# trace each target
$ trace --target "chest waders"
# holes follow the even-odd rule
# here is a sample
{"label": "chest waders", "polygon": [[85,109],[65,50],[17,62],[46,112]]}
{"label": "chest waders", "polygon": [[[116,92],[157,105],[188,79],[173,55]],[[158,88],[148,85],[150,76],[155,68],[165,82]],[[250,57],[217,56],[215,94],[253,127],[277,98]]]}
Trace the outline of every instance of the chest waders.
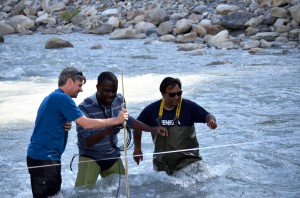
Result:
{"label": "chest waders", "polygon": [[[194,125],[192,126],[179,126],[178,122],[181,106],[182,98],[177,106],[176,115],[174,119],[174,126],[165,126],[168,131],[168,136],[151,135],[155,146],[154,153],[188,149],[199,148],[199,144],[196,137],[196,133]],[[162,171],[166,171],[167,174],[172,174],[176,170],[178,170],[194,162],[198,161],[202,159],[199,153],[199,150],[191,150],[193,151],[173,152],[174,153],[154,154],[153,157],[153,165],[155,170]],[[160,107],[159,116],[157,120],[158,125],[161,126],[162,115],[163,113],[164,100],[162,100]]]}

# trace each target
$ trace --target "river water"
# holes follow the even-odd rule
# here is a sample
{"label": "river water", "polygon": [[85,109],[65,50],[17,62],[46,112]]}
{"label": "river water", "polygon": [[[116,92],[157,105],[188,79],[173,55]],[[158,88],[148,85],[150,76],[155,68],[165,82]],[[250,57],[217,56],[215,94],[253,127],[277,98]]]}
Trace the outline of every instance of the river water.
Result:
{"label": "river water", "polygon": [[[163,43],[156,41],[145,44],[145,40],[109,40],[107,36],[79,34],[61,35],[44,35],[37,34],[28,36],[5,35],[5,43],[0,45],[0,185],[0,195],[5,198],[16,197],[31,197],[30,181],[25,161],[27,148],[34,124],[37,109],[42,99],[57,87],[57,80],[60,70],[66,66],[75,66],[81,69],[89,80],[75,101],[78,104],[87,96],[95,92],[96,79],[99,73],[106,70],[114,72],[119,77],[119,92],[124,92],[129,113],[136,118],[140,111],[148,104],[160,98],[159,85],[165,76],[179,77],[183,84],[184,97],[195,101],[217,117],[218,125],[217,130],[211,130],[204,124],[197,124],[196,128],[203,162],[187,167],[170,176],[162,172],[155,172],[152,168],[153,145],[149,133],[144,133],[142,141],[144,159],[138,167],[132,159],[133,147],[128,150],[128,186],[125,178],[115,175],[98,181],[93,188],[73,188],[76,177],[76,157],[73,164],[74,172],[69,169],[70,159],[77,153],[75,123],[69,134],[69,139],[66,150],[62,157],[62,172],[63,180],[62,189],[57,197],[126,197],[126,185],[131,197],[167,198],[208,197],[300,197],[300,56],[299,49],[270,49],[261,54],[251,55],[246,51],[238,50],[226,50],[206,49],[207,55],[193,55],[187,52],[178,51],[175,43]],[[46,41],[53,36],[69,40],[75,47],[60,49],[44,49]],[[100,43],[103,48],[95,50],[89,48]],[[121,88],[123,76],[124,90]]]}

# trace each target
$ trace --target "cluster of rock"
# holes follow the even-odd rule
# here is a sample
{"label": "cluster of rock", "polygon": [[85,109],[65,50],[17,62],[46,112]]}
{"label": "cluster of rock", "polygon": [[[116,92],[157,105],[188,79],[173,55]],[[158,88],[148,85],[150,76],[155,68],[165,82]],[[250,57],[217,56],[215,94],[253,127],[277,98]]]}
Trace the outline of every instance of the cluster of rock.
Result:
{"label": "cluster of rock", "polygon": [[292,48],[296,47],[300,48],[299,42],[300,38],[300,0],[201,0],[125,0],[121,1],[115,0],[43,0],[39,1],[31,0],[7,0],[0,5],[0,35],[11,34],[31,34],[38,32],[45,34],[63,34],[77,32],[96,34],[109,34],[109,39],[142,39],[147,38],[156,39],[165,42],[175,42],[181,44],[179,50],[195,50],[208,47],[215,47],[221,49],[231,49],[235,48],[250,49],[257,49],[283,46]]}

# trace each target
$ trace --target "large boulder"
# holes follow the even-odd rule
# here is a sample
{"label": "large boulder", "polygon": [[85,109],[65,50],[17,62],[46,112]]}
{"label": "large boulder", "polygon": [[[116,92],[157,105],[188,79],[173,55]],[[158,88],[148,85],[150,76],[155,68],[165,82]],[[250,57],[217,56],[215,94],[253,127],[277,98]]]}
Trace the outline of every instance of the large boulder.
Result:
{"label": "large boulder", "polygon": [[131,28],[127,28],[123,29],[117,29],[111,33],[110,37],[108,38],[112,40],[119,39],[141,39],[146,38],[146,35],[144,34],[139,33],[138,31]]}
{"label": "large boulder", "polygon": [[35,23],[38,24],[40,23],[45,24],[53,25],[56,24],[56,19],[52,17],[50,17],[48,13],[45,13],[43,14],[37,18],[36,17]]}
{"label": "large boulder", "polygon": [[294,21],[295,20],[300,26],[300,3],[296,5],[289,8],[289,11]]}
{"label": "large boulder", "polygon": [[221,21],[221,25],[226,28],[232,30],[241,30],[246,29],[245,23],[250,19],[251,16],[252,15],[247,12],[234,12],[223,16]]}
{"label": "large boulder", "polygon": [[160,35],[166,35],[172,33],[173,29],[173,23],[169,21],[161,23],[158,27],[157,33]]}
{"label": "large boulder", "polygon": [[270,6],[273,7],[277,7],[284,6],[290,3],[290,0],[273,0],[270,2]]}
{"label": "large boulder", "polygon": [[189,32],[192,28],[192,24],[190,20],[188,19],[182,19],[178,21],[177,21],[175,26],[176,28],[176,33],[179,34],[184,34]]}
{"label": "large boulder", "polygon": [[114,27],[115,28],[119,28],[120,26],[120,19],[118,17],[112,16],[113,17],[109,17],[108,21],[105,23],[108,24]]}
{"label": "large boulder", "polygon": [[108,24],[103,24],[101,25],[94,30],[91,30],[92,33],[97,34],[106,34],[111,33],[114,29],[114,27],[112,25]]}
{"label": "large boulder", "polygon": [[166,20],[167,18],[166,12],[163,9],[159,8],[154,8],[156,9],[149,10],[146,14],[146,20],[149,22],[155,24],[153,25],[158,25]]}
{"label": "large boulder", "polygon": [[229,34],[228,30],[225,30],[221,31],[212,37],[210,41],[210,44],[214,44],[228,41],[230,40]]}
{"label": "large boulder", "polygon": [[135,28],[138,32],[142,33],[145,33],[149,30],[155,30],[156,28],[157,27],[153,24],[149,22],[142,21],[138,23],[134,26],[134,30]]}
{"label": "large boulder", "polygon": [[258,32],[258,33],[250,37],[250,38],[255,40],[259,40],[263,39],[267,41],[274,41],[280,34],[277,32]]}
{"label": "large boulder", "polygon": [[75,25],[77,25],[81,24],[81,22],[85,20],[87,17],[86,15],[80,13],[71,18],[71,23]]}
{"label": "large boulder", "polygon": [[159,38],[159,41],[164,42],[173,42],[177,39],[176,38],[175,36],[171,34],[166,34],[168,35],[164,35]]}
{"label": "large boulder", "polygon": [[235,5],[223,4],[219,4],[216,8],[217,13],[223,15],[224,15],[234,12],[238,10],[238,7]]}
{"label": "large boulder", "polygon": [[117,16],[118,14],[118,9],[116,8],[111,8],[113,9],[108,9],[103,11],[101,14],[101,16],[109,16],[107,17],[113,16]]}
{"label": "large boulder", "polygon": [[10,12],[10,16],[21,15],[22,14],[24,9],[25,9],[25,6],[23,2],[21,2],[19,3],[13,7],[12,11]]}
{"label": "large boulder", "polygon": [[192,11],[190,12],[197,14],[202,14],[206,12],[207,12],[208,8],[206,5],[202,5],[194,7]]}
{"label": "large boulder", "polygon": [[192,32],[190,33],[185,34],[181,35],[178,35],[176,38],[175,42],[180,43],[191,43],[196,41],[194,40],[196,40],[198,36],[196,32]]}
{"label": "large boulder", "polygon": [[3,22],[0,22],[0,34],[4,34],[2,35],[7,34],[14,34],[16,32],[14,28],[10,25]]}
{"label": "large boulder", "polygon": [[245,23],[246,26],[251,27],[256,27],[260,25],[263,21],[264,17],[265,16],[261,15],[260,16],[253,18],[252,18]]}
{"label": "large boulder", "polygon": [[275,7],[271,9],[270,12],[271,17],[280,18],[286,18],[288,15],[288,11],[286,9],[278,7]]}
{"label": "large boulder", "polygon": [[65,3],[61,1],[53,3],[54,4],[50,5],[48,0],[42,0],[41,3],[41,5],[42,9],[48,13],[51,13],[60,11],[65,10]]}
{"label": "large boulder", "polygon": [[289,34],[289,39],[292,40],[298,40],[299,42],[300,38],[300,27],[299,29],[295,29],[290,31]]}
{"label": "large boulder", "polygon": [[28,30],[35,27],[35,25],[34,21],[27,17],[23,15],[18,15],[11,17],[6,20],[6,23],[10,25],[14,28],[16,29],[18,24],[22,26],[25,30]]}
{"label": "large boulder", "polygon": [[198,24],[199,25],[193,25],[192,28],[193,32],[196,32],[197,33],[199,37],[205,37],[203,36],[207,35],[207,31],[206,30],[203,26]]}
{"label": "large boulder", "polygon": [[45,49],[52,49],[59,48],[74,47],[69,41],[59,38],[51,38],[48,40],[47,41],[45,45]]}
{"label": "large boulder", "polygon": [[175,21],[177,21],[181,19],[186,18],[189,14],[186,12],[183,12],[179,13],[174,13],[170,16],[170,20]]}
{"label": "large boulder", "polygon": [[184,44],[179,44],[177,48],[178,48],[178,51],[190,51],[200,49],[202,49],[208,47],[204,44],[194,43],[186,43]]}

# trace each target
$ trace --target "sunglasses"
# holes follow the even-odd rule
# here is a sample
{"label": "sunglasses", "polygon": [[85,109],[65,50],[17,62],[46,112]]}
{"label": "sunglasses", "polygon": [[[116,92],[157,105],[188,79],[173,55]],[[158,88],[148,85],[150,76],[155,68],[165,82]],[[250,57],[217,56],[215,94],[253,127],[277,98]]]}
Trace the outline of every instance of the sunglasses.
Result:
{"label": "sunglasses", "polygon": [[175,93],[171,93],[165,92],[168,93],[169,97],[175,97],[177,95],[179,97],[182,95],[183,91],[182,90],[180,91]]}
{"label": "sunglasses", "polygon": [[83,73],[80,71],[77,72],[71,76],[80,75],[78,76],[83,76]]}
{"label": "sunglasses", "polygon": [[71,75],[67,78],[71,78],[75,76],[83,76],[83,73],[80,71],[78,71],[72,75]]}

